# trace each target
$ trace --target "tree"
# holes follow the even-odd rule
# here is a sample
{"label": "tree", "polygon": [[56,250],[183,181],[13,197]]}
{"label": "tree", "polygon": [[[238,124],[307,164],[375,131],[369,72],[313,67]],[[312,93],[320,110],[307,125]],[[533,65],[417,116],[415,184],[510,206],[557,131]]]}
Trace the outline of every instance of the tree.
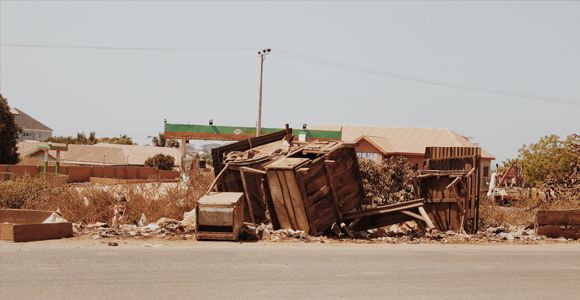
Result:
{"label": "tree", "polygon": [[175,160],[173,156],[169,155],[165,155],[160,153],[148,158],[145,162],[144,165],[148,167],[155,167],[161,170],[171,170],[173,169],[175,165],[174,164]]}
{"label": "tree", "polygon": [[19,154],[17,151],[17,146],[18,140],[23,131],[15,122],[14,116],[10,110],[7,99],[0,94],[0,164],[16,164],[20,161]]}
{"label": "tree", "polygon": [[132,141],[132,138],[126,135],[122,135],[119,137],[112,137],[114,138],[105,137],[97,139],[96,136],[96,132],[91,131],[88,138],[86,136],[84,132],[78,133],[76,137],[69,136],[67,137],[61,136],[48,138],[44,142],[63,143],[75,144],[88,145],[93,145],[99,143],[124,144],[127,145],[138,145]]}
{"label": "tree", "polygon": [[561,140],[559,136],[554,135],[544,136],[535,144],[524,145],[518,151],[518,157],[514,159],[509,159],[502,164],[506,165],[515,164],[519,167],[523,167],[523,172],[526,185],[534,187],[541,185],[548,177],[555,177],[562,176],[567,173],[571,162],[578,159],[579,155],[573,152],[564,150],[566,147],[570,147],[575,144],[580,143],[580,136],[569,135],[565,140]]}
{"label": "tree", "polygon": [[395,203],[415,199],[412,190],[406,183],[409,178],[413,175],[412,164],[408,162],[406,158],[399,156],[397,157],[386,158],[379,163],[372,160],[363,158],[359,159],[359,164],[365,192],[367,198],[373,199],[373,204],[382,205]]}
{"label": "tree", "polygon": [[174,139],[166,139],[164,133],[160,133],[159,132],[158,137],[152,136],[148,136],[148,138],[151,138],[153,146],[158,147],[166,147],[179,148],[180,146],[180,142]]}

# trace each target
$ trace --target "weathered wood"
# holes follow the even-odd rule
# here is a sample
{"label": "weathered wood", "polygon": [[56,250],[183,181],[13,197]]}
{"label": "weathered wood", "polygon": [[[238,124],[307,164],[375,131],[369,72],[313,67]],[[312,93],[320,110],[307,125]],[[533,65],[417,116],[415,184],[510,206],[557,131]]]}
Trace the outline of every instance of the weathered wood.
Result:
{"label": "weathered wood", "polygon": [[244,170],[243,171],[245,172],[252,173],[260,175],[266,175],[266,172],[264,171],[259,170],[247,167],[240,167],[240,171]]}
{"label": "weathered wood", "polygon": [[555,225],[559,226],[564,225],[564,226],[569,225],[580,225],[580,208],[575,210],[554,210],[556,211],[538,210],[536,218],[536,223],[539,225]]}
{"label": "weathered wood", "polygon": [[293,171],[289,170],[284,172],[285,176],[295,216],[297,225],[299,229],[306,232],[310,232],[309,220],[306,215],[305,209],[301,193]]}
{"label": "weathered wood", "polygon": [[333,223],[331,227],[331,231],[332,231],[338,236],[336,237],[340,237],[342,234],[342,233],[340,229],[340,224],[339,226],[337,222]]}
{"label": "weathered wood", "polygon": [[343,214],[343,220],[348,220],[365,217],[372,216],[378,214],[384,214],[403,210],[407,210],[418,207],[423,205],[423,199],[419,199],[417,200],[384,206],[365,210],[346,213],[347,214]]}
{"label": "weathered wood", "polygon": [[570,225],[566,226],[550,225],[542,225],[536,228],[536,235],[545,235],[546,237],[557,238],[564,237],[562,238],[580,239],[580,225]]}
{"label": "weathered wood", "polygon": [[351,229],[361,220],[361,218],[357,218],[353,220],[350,224],[349,226],[348,224],[348,228]]}
{"label": "weathered wood", "polygon": [[435,228],[434,224],[433,224],[424,208],[425,207],[418,207],[418,210],[421,215],[424,219],[428,228],[430,229],[434,229]]}
{"label": "weathered wood", "polygon": [[313,235],[318,235],[318,232],[315,226],[310,226],[310,222],[312,221],[312,217],[310,213],[310,211],[311,203],[306,194],[304,185],[303,174],[302,172],[296,172],[296,177],[301,196],[302,196],[304,209],[309,223],[310,230],[310,234]]}
{"label": "weathered wood", "polygon": [[348,227],[349,226],[346,226],[344,222],[341,222],[340,225],[341,227],[349,237],[354,238],[354,236],[352,232]]}
{"label": "weathered wood", "polygon": [[12,240],[15,242],[23,242],[44,240],[53,239],[57,239],[69,237],[73,237],[73,232],[72,223],[48,223],[44,224],[12,224],[12,233],[13,235]]}
{"label": "weathered wood", "polygon": [[326,185],[319,190],[310,196],[307,197],[308,201],[313,204],[317,202],[324,197],[326,197],[329,193],[330,195],[330,188]]}
{"label": "weathered wood", "polygon": [[417,214],[407,210],[405,210],[401,211],[401,212],[410,216],[416,219],[417,220],[424,221],[425,223],[425,219],[421,216]]}
{"label": "weathered wood", "polygon": [[243,169],[240,169],[240,173],[242,181],[245,194],[246,202],[248,206],[248,210],[253,224],[256,226],[256,223],[253,210],[251,201],[250,194],[246,181]]}
{"label": "weathered wood", "polygon": [[335,206],[335,210],[338,218],[339,220],[342,219],[342,214],[340,210],[339,199],[338,201],[337,192],[334,184],[334,180],[332,176],[332,170],[330,166],[326,166],[327,172],[326,171],[327,181],[328,181],[331,193],[333,202]]}
{"label": "weathered wood", "polygon": [[292,229],[292,223],[290,222],[290,218],[284,202],[284,197],[278,176],[275,170],[267,171],[268,181],[274,207],[274,212],[278,219],[281,229]]}
{"label": "weathered wood", "polygon": [[[216,177],[212,183],[212,184],[208,190],[206,194],[207,195],[211,194],[210,193],[214,188],[218,181],[224,173],[228,168],[228,164],[226,164],[226,165]],[[225,183],[224,184],[225,186]]]}
{"label": "weathered wood", "polygon": [[299,228],[297,222],[296,223],[296,218],[293,207],[292,202],[285,175],[283,170],[276,170],[279,180],[282,191],[284,203],[284,205],[288,213],[289,219],[292,227],[291,228],[295,229]]}

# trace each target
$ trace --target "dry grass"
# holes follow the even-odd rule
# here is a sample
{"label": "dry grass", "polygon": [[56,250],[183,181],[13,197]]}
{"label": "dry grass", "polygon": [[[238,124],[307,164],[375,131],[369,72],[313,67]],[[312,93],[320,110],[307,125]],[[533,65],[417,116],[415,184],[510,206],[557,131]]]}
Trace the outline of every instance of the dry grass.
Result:
{"label": "dry grass", "polygon": [[580,209],[580,198],[562,198],[557,200],[551,201],[537,197],[517,200],[511,202],[509,206],[500,206],[494,203],[493,199],[483,193],[480,197],[480,224],[482,229],[491,226],[501,226],[508,227],[509,225],[518,226],[527,226],[533,224],[538,210]]}
{"label": "dry grass", "polygon": [[153,222],[163,217],[181,220],[184,212],[191,211],[200,197],[206,192],[214,177],[213,172],[202,172],[194,171],[189,174],[190,180],[182,186],[178,184],[170,184],[158,182],[148,183],[126,183],[114,185],[85,184],[75,185],[63,185],[59,186],[48,180],[39,178],[24,177],[9,181],[0,182],[0,207],[5,208],[52,210],[59,208],[64,218],[71,222],[87,224],[98,222],[107,222],[110,226],[114,213],[113,206],[120,204],[118,197],[120,192],[126,197],[125,224],[135,224],[144,213],[149,222]]}

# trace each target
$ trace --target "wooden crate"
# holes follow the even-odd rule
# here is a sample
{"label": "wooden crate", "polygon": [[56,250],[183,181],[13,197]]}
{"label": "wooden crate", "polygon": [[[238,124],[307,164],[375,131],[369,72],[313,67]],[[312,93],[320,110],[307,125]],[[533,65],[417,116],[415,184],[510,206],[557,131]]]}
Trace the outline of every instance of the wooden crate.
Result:
{"label": "wooden crate", "polygon": [[196,207],[197,220],[196,225],[196,240],[206,239],[213,240],[230,240],[237,241],[243,232],[244,204],[244,198],[243,193],[235,192],[219,192],[207,195],[203,197],[197,202]]}
{"label": "wooden crate", "polygon": [[[320,234],[336,222],[342,219],[342,215],[360,206],[360,200],[365,197],[356,153],[354,148],[343,144],[341,148],[332,146],[331,151],[313,159],[302,157],[297,152],[294,157],[289,157],[266,166],[268,181],[274,208],[281,228],[291,228],[297,230],[303,230],[313,235]],[[306,154],[313,154],[311,149]]]}
{"label": "wooden crate", "polygon": [[72,223],[41,223],[54,213],[50,211],[26,210],[0,209],[0,239],[5,240],[10,240],[16,242],[23,242],[44,240],[51,239],[58,239],[73,236],[73,232]]}

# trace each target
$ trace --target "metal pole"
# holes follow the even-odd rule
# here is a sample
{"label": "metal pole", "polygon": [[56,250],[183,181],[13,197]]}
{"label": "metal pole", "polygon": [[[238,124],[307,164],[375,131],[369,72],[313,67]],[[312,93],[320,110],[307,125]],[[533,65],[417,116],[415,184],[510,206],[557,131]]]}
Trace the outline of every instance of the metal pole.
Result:
{"label": "metal pole", "polygon": [[57,150],[56,159],[56,172],[54,173],[59,174],[60,160],[60,151]]}
{"label": "metal pole", "polygon": [[47,173],[48,165],[48,151],[45,150],[44,153],[45,151],[44,166],[44,173]]}
{"label": "metal pole", "polygon": [[260,71],[260,78],[259,97],[259,105],[258,118],[256,135],[257,137],[261,136],[261,122],[262,102],[262,81],[263,71],[264,53],[261,53],[259,57],[260,57],[260,64],[261,62]]}

